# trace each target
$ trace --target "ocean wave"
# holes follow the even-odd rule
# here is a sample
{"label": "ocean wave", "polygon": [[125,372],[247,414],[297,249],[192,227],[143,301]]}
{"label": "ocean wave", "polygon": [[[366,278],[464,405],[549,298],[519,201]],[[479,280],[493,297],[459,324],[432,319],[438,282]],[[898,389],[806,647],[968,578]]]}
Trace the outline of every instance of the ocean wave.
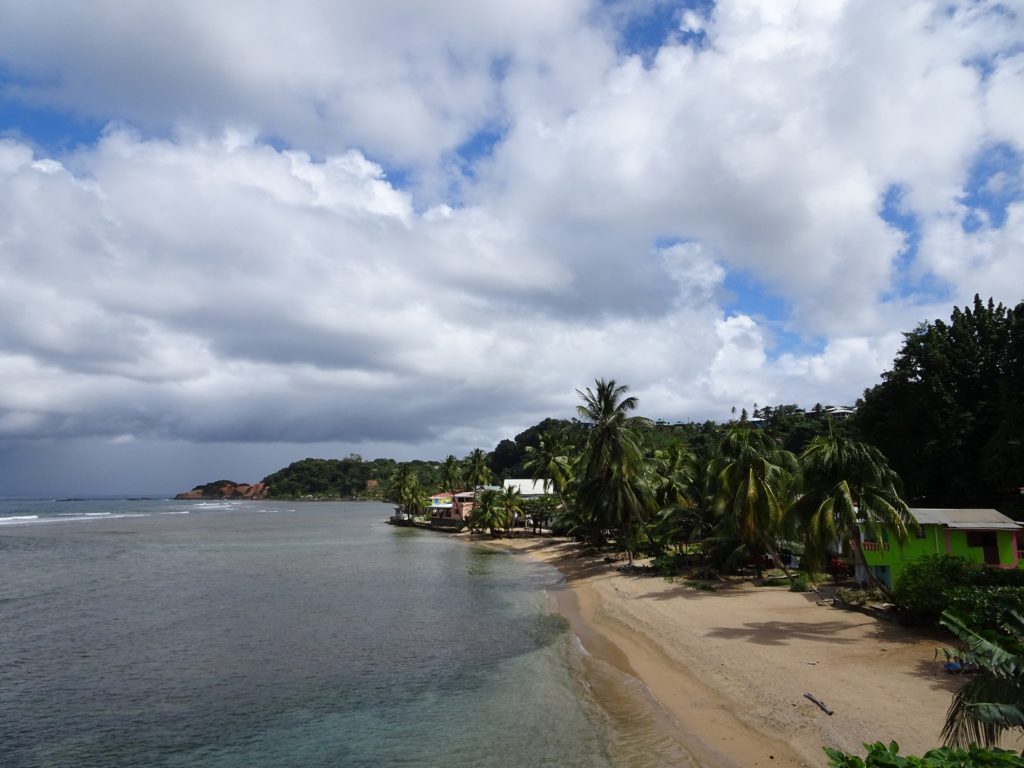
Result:
{"label": "ocean wave", "polygon": [[21,522],[33,521],[39,519],[39,515],[20,515],[16,516],[0,517],[0,525],[7,524],[15,524]]}

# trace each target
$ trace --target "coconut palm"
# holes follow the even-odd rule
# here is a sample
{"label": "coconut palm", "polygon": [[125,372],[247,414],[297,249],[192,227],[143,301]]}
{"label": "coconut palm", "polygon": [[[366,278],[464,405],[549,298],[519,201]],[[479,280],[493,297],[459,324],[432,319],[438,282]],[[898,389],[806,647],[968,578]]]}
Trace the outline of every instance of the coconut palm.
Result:
{"label": "coconut palm", "polygon": [[901,541],[918,527],[900,493],[901,485],[898,475],[891,469],[882,453],[873,446],[834,434],[830,430],[829,434],[817,436],[807,445],[800,458],[802,494],[793,507],[794,520],[804,532],[806,559],[820,566],[824,561],[829,547],[838,543],[851,549],[855,559],[876,586],[886,591],[867,566],[861,545],[860,530],[876,539],[884,528]]}
{"label": "coconut palm", "polygon": [[427,505],[426,495],[421,486],[418,476],[408,464],[400,464],[390,478],[388,485],[388,498],[397,505],[396,511],[400,511],[409,519],[422,512]]}
{"label": "coconut palm", "polygon": [[505,523],[504,526],[507,530],[514,525],[514,521],[517,514],[522,512],[523,508],[523,500],[519,489],[511,486],[506,486],[499,494],[498,503],[502,511]]}
{"label": "coconut palm", "polygon": [[483,486],[490,482],[492,476],[491,471],[487,463],[487,457],[485,452],[481,448],[476,448],[466,458],[464,464],[464,474],[463,478],[466,486],[475,490],[481,486]]}
{"label": "coconut palm", "polygon": [[766,554],[789,575],[789,571],[778,556],[777,542],[784,533],[785,513],[789,506],[798,462],[793,454],[781,448],[767,433],[740,422],[727,427],[716,448],[716,455],[709,468],[715,489],[712,505],[719,518],[716,528],[716,537],[720,544],[734,541],[738,551],[744,551],[760,565],[760,554]]}
{"label": "coconut palm", "polygon": [[709,462],[703,461],[686,447],[681,446],[662,459],[658,471],[659,480],[656,493],[660,509],[658,513],[660,534],[667,543],[678,545],[704,541],[712,532],[716,521],[709,484]]}
{"label": "coconut palm", "polygon": [[563,507],[566,505],[566,496],[573,479],[573,465],[570,455],[571,448],[564,433],[556,433],[538,437],[538,447],[529,446],[525,448],[526,458],[522,466],[530,472],[532,480],[549,482]]}
{"label": "coconut palm", "polygon": [[460,490],[461,486],[462,471],[459,460],[453,455],[448,455],[440,467],[440,479],[443,487],[442,490],[449,491],[456,493]]}
{"label": "coconut palm", "polygon": [[626,395],[629,387],[599,378],[595,383],[595,389],[577,390],[583,402],[577,409],[579,416],[589,426],[578,470],[577,501],[580,512],[603,527],[615,529],[631,564],[642,525],[655,506],[654,497],[644,472],[643,455],[635,429],[648,420],[628,415],[637,407],[637,398]]}
{"label": "coconut palm", "polygon": [[499,494],[496,490],[488,489],[479,494],[469,518],[469,527],[474,530],[480,530],[487,529],[492,537],[497,537],[496,529],[502,526],[505,513],[500,503]]}
{"label": "coconut palm", "polygon": [[1007,731],[1024,729],[1024,619],[1016,606],[1006,605],[1003,612],[1002,633],[976,630],[968,626],[959,618],[947,612],[942,615],[941,623],[951,630],[965,646],[967,650],[948,650],[947,656],[963,664],[971,664],[977,670],[953,696],[942,732],[943,741],[950,746],[965,747],[972,743],[993,748]]}

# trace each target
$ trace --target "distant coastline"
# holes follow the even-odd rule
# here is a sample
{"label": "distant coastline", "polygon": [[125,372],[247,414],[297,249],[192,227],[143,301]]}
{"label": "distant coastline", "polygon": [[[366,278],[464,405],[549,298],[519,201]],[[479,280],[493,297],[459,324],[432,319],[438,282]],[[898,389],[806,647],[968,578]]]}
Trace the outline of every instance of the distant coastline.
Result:
{"label": "distant coastline", "polygon": [[174,500],[208,500],[241,499],[262,500],[268,497],[268,487],[262,481],[254,484],[242,483],[226,480],[219,480],[210,483],[196,486],[192,489],[175,495]]}

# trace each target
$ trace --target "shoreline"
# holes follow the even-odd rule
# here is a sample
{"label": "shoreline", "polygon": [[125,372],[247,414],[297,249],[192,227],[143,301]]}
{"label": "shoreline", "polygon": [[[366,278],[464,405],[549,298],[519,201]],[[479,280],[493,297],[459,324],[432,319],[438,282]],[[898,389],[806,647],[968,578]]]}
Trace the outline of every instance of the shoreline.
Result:
{"label": "shoreline", "polygon": [[[581,557],[566,540],[546,538],[493,539],[473,536],[469,540],[555,566],[565,581],[550,591],[558,613],[564,616],[587,653],[642,683],[663,712],[670,734],[703,768],[771,766],[790,768],[826,765],[824,745],[862,755],[862,742],[897,741],[903,754],[920,754],[939,745],[939,734],[951,694],[962,681],[943,672],[934,651],[948,643],[940,638],[912,632],[858,612],[818,604],[814,594],[730,584],[714,592],[699,591],[659,577],[626,575],[599,557]],[[831,717],[802,695],[807,692],[821,698],[836,712]]]}

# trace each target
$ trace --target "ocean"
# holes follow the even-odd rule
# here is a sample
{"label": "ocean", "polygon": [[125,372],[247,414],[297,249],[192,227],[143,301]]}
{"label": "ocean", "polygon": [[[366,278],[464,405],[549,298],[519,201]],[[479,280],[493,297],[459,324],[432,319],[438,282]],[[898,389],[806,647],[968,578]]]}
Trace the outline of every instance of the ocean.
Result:
{"label": "ocean", "polygon": [[0,766],[7,768],[62,766],[232,768],[343,766],[621,766],[690,765],[687,754],[656,725],[657,709],[642,686],[586,655],[564,619],[552,612],[549,591],[559,589],[560,574],[549,566],[435,533],[384,525],[391,508],[375,503],[187,502],[166,500],[91,499],[87,500],[0,500]]}

